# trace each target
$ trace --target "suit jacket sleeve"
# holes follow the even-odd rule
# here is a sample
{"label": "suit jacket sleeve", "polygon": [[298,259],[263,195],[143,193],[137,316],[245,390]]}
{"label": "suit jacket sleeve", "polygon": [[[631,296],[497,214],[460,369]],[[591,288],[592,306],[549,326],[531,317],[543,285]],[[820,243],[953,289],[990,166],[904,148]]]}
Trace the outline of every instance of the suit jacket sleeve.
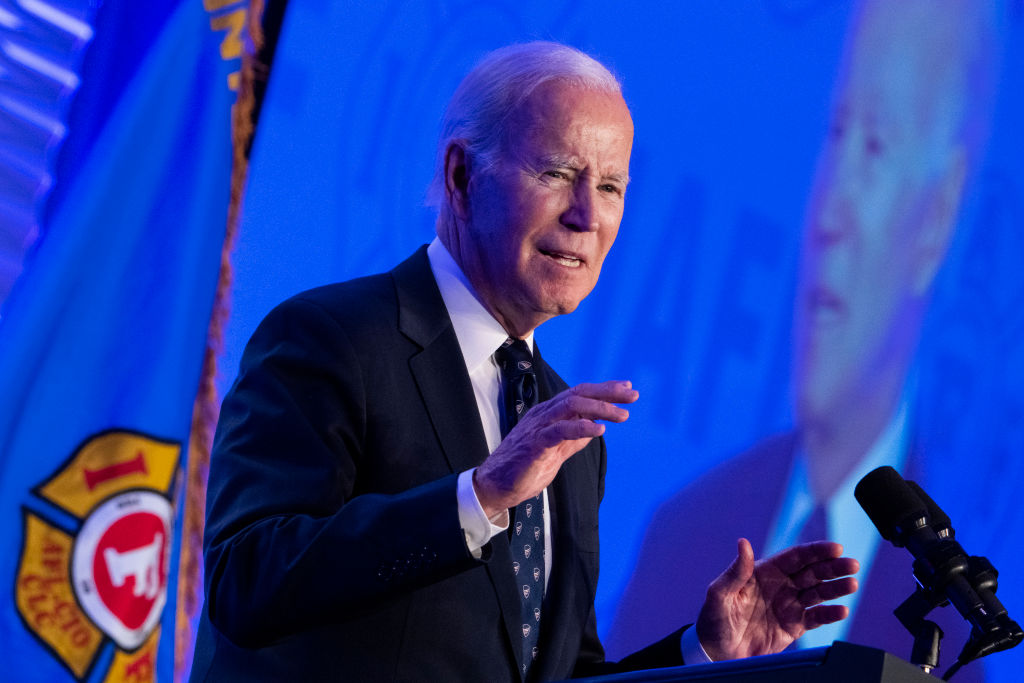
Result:
{"label": "suit jacket sleeve", "polygon": [[[421,469],[387,478],[376,474],[395,463],[366,452],[371,378],[362,373],[367,351],[358,349],[337,318],[315,302],[293,299],[271,313],[253,336],[244,355],[239,378],[224,402],[211,461],[205,547],[207,604],[211,621],[234,643],[253,648],[345,616],[353,616],[396,595],[438,581],[478,564],[468,553],[456,511],[456,474],[425,478]],[[364,478],[375,482],[363,494]],[[395,397],[395,410],[402,410],[402,402]]]}

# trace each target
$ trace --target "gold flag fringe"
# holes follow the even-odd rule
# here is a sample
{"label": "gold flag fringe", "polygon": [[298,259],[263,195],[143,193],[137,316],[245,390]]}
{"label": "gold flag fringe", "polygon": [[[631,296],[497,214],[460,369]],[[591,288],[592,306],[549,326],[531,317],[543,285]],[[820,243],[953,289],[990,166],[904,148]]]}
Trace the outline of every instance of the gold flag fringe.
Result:
{"label": "gold flag fringe", "polygon": [[255,82],[267,80],[268,68],[257,57],[265,42],[261,24],[265,0],[250,0],[247,12],[247,29],[250,40],[243,52],[237,100],[232,109],[232,141],[233,153],[229,203],[224,243],[222,247],[218,282],[209,326],[200,382],[193,410],[185,479],[184,511],[176,605],[175,630],[174,680],[180,683],[190,666],[193,649],[193,625],[203,602],[202,565],[202,548],[207,480],[213,435],[219,412],[219,406],[215,383],[218,357],[222,349],[224,328],[228,315],[232,277],[231,256],[238,228],[248,168],[248,158],[255,127],[252,114],[255,106]]}

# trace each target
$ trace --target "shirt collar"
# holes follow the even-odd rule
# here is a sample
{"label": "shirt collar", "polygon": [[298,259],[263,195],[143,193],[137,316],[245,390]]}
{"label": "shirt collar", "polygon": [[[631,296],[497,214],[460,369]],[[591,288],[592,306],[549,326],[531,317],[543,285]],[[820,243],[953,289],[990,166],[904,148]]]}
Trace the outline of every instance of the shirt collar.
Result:
{"label": "shirt collar", "polygon": [[[431,268],[453,325],[468,371],[471,373],[482,364],[490,360],[494,351],[510,336],[480,302],[468,279],[443,244],[435,237],[428,247],[427,253]],[[532,352],[534,348],[534,336],[532,332],[525,339]]]}

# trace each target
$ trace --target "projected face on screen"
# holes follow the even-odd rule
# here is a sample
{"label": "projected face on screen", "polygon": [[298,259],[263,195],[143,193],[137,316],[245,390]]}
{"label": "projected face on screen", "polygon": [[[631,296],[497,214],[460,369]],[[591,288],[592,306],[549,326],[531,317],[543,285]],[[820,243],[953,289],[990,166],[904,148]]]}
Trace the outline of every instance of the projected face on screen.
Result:
{"label": "projected face on screen", "polygon": [[966,160],[957,135],[963,78],[955,50],[949,49],[948,31],[909,30],[920,17],[901,3],[873,3],[862,19],[837,98],[829,137],[825,143],[807,213],[796,315],[797,365],[797,407],[803,421],[852,420],[866,412],[891,412],[913,354],[933,278],[945,254],[956,216]]}

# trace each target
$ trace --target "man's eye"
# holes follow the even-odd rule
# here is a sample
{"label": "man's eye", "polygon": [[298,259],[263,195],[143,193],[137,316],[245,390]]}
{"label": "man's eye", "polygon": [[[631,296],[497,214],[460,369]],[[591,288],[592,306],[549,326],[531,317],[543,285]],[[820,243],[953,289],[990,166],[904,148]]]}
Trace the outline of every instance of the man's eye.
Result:
{"label": "man's eye", "polygon": [[556,170],[550,170],[545,172],[545,175],[552,178],[561,179],[567,179],[568,175],[564,171]]}
{"label": "man's eye", "polygon": [[609,183],[598,185],[598,189],[603,192],[617,194],[622,194],[622,189],[617,185]]}

